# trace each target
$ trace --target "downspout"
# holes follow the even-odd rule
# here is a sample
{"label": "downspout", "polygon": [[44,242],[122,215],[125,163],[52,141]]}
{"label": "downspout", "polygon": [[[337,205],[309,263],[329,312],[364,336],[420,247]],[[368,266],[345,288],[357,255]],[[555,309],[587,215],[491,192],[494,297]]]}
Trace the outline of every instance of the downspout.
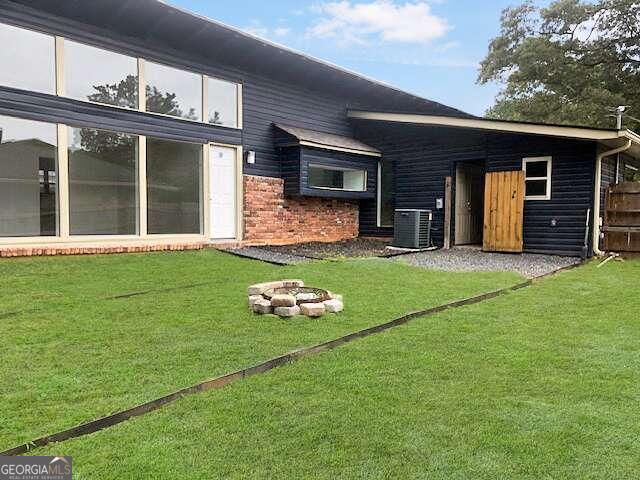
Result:
{"label": "downspout", "polygon": [[595,168],[595,182],[593,216],[593,250],[595,255],[602,255],[605,253],[599,249],[600,233],[601,227],[600,210],[601,193],[602,171],[602,160],[606,157],[626,151],[632,146],[632,140],[627,138],[626,145],[617,148],[597,154]]}

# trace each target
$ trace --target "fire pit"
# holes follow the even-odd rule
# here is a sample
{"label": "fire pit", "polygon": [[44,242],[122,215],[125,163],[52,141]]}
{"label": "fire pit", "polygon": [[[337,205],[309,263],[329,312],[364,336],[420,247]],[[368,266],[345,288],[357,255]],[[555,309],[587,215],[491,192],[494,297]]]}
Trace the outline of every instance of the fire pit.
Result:
{"label": "fire pit", "polygon": [[327,290],[311,287],[305,287],[303,280],[284,280],[273,282],[251,285],[248,290],[249,298],[249,305],[253,312],[260,314],[274,314],[284,318],[292,317],[298,315],[305,315],[311,317],[319,317],[327,313],[337,313],[343,310],[342,296],[333,294]]}
{"label": "fire pit", "polygon": [[296,304],[300,305],[304,303],[320,303],[331,299],[330,292],[322,289],[310,287],[283,287],[281,288],[269,289],[262,294],[264,298],[271,301],[274,296],[281,295],[292,295],[296,300]]}

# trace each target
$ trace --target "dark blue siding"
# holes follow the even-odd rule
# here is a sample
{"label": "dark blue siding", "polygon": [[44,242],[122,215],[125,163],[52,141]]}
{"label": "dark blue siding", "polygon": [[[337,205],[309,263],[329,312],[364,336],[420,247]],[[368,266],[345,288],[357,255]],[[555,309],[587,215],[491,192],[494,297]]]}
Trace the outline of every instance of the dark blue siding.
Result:
{"label": "dark blue siding", "polygon": [[239,130],[182,120],[159,115],[151,115],[136,111],[102,106],[55,96],[0,87],[0,114],[40,121],[62,123],[72,126],[96,128],[198,143],[216,142],[230,144],[240,144],[242,137]]}
{"label": "dark blue siding", "polygon": [[[443,245],[444,210],[435,210],[436,198],[444,198],[445,176],[453,176],[455,186],[455,164],[462,161],[484,161],[486,171],[521,170],[523,157],[553,156],[552,187],[552,199],[548,201],[526,201],[524,216],[524,250],[532,252],[550,252],[569,255],[579,255],[584,241],[586,214],[593,201],[593,188],[596,147],[594,143],[571,140],[510,134],[489,134],[468,130],[409,125],[397,125],[375,122],[356,122],[356,136],[381,150],[385,158],[393,158],[395,171],[395,208],[422,208],[434,210],[434,239],[437,244]],[[375,224],[376,203],[364,201],[361,207],[361,232],[365,234],[387,233],[387,229],[378,229]],[[453,206],[452,227],[455,219],[455,201]],[[552,227],[552,219],[557,225]]]}
{"label": "dark blue siding", "polygon": [[[524,218],[524,247],[526,251],[559,253],[569,255],[579,255],[584,241],[587,211],[593,208],[593,197],[596,150],[596,143],[564,139],[518,135],[490,135],[487,139],[488,150],[487,165],[489,171],[506,170],[517,170],[522,168],[521,159],[525,157],[552,156],[552,190],[551,201],[525,201]],[[551,226],[553,220],[557,226]]]}

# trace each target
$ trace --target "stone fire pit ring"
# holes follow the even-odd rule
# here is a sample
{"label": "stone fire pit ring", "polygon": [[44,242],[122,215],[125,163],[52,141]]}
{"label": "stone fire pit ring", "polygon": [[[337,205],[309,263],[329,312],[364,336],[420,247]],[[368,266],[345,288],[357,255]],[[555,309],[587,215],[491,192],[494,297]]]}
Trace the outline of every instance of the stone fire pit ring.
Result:
{"label": "stone fire pit ring", "polygon": [[337,313],[342,311],[344,307],[342,297],[323,289],[305,286],[303,280],[283,280],[252,285],[248,289],[248,303],[253,312],[257,314],[274,314],[284,318],[293,317],[299,315],[305,315],[309,317],[320,317],[328,313]]}

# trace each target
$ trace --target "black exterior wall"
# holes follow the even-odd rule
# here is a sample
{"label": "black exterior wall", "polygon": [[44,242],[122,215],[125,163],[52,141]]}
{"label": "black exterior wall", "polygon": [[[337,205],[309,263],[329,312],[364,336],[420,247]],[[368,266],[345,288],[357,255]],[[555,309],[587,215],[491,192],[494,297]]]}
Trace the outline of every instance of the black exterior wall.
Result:
{"label": "black exterior wall", "polygon": [[[524,251],[570,255],[580,255],[584,243],[587,210],[592,208],[596,144],[592,142],[512,134],[487,133],[470,130],[364,121],[355,121],[356,137],[382,150],[385,159],[393,159],[395,208],[415,208],[434,210],[434,240],[437,245],[443,244],[444,210],[436,210],[436,198],[444,198],[445,177],[452,175],[455,195],[455,179],[456,163],[466,161],[482,161],[487,172],[518,170],[522,168],[522,157],[552,156],[552,199],[547,201],[526,201],[524,215]],[[376,202],[361,203],[361,234],[378,235],[391,233],[390,229],[376,228]],[[453,200],[452,225],[452,238],[455,238],[454,226],[455,204]]]}

